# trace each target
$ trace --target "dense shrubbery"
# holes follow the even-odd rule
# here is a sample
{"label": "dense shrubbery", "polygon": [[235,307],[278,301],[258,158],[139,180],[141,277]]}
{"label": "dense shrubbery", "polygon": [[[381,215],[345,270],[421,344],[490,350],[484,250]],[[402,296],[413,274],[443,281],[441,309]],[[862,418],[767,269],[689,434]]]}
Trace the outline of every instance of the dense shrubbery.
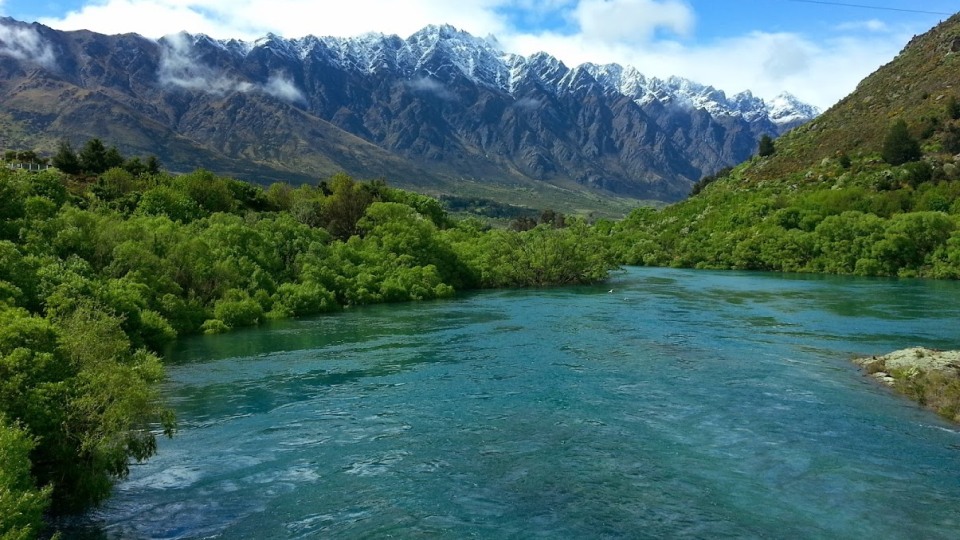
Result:
{"label": "dense shrubbery", "polygon": [[[443,298],[471,288],[585,283],[604,279],[614,265],[592,229],[580,221],[567,219],[563,227],[543,225],[522,233],[491,229],[476,221],[453,222],[435,199],[339,175],[314,187],[276,184],[265,190],[203,171],[177,176],[113,167],[95,176],[68,177],[55,169],[36,173],[0,170],[0,534],[32,536],[49,501],[58,512],[96,503],[108,494],[112,479],[125,476],[129,460],[147,459],[156,449],[155,435],[174,428],[169,412],[159,405],[153,384],[163,376],[158,352],[179,334],[220,332],[273,319],[331,312],[348,305]],[[102,144],[77,159],[82,163],[100,162]]]}
{"label": "dense shrubbery", "polygon": [[960,279],[960,183],[954,161],[914,161],[891,167],[870,156],[852,159],[844,153],[805,172],[776,182],[750,182],[740,167],[721,182],[706,182],[700,195],[661,211],[641,209],[611,227],[611,246],[624,264],[832,273],[874,276],[918,276]]}

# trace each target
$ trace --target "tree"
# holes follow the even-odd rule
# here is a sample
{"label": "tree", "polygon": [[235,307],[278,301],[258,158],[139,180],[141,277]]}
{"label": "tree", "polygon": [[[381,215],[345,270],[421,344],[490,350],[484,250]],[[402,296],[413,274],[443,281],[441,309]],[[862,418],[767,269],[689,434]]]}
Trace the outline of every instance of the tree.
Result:
{"label": "tree", "polygon": [[35,489],[31,476],[31,465],[29,454],[35,446],[35,441],[20,427],[8,424],[4,417],[0,414],[0,538],[7,539],[34,538],[43,526],[43,513],[49,504],[51,488],[47,487],[42,490]]}
{"label": "tree", "polygon": [[58,169],[67,174],[75,175],[81,173],[81,167],[80,162],[76,153],[73,149],[69,141],[64,140],[59,143],[58,150],[51,160],[51,164]]}
{"label": "tree", "polygon": [[104,171],[108,170],[112,168],[122,167],[124,163],[124,158],[116,147],[117,146],[112,146],[105,152],[104,161]]}
{"label": "tree", "polygon": [[78,155],[81,169],[86,173],[97,174],[104,172],[107,168],[107,150],[102,141],[96,137],[87,141],[83,148]]}
{"label": "tree", "polygon": [[349,176],[343,173],[339,173],[330,178],[328,185],[331,193],[324,202],[323,225],[334,237],[344,240],[360,232],[357,225],[358,221],[362,218],[368,206],[379,198],[369,189],[365,189],[364,185],[356,182]]}
{"label": "tree", "polygon": [[885,137],[882,150],[882,156],[883,160],[892,165],[899,165],[913,161],[919,161],[923,155],[918,141],[910,135],[906,122],[900,119],[893,124]]}
{"label": "tree", "polygon": [[849,169],[852,164],[852,160],[846,152],[841,152],[838,156],[838,162],[840,166],[844,169]]}
{"label": "tree", "polygon": [[945,110],[947,118],[953,120],[960,119],[960,103],[955,96],[948,96],[945,106]]}
{"label": "tree", "polygon": [[161,170],[161,166],[159,161],[157,157],[152,155],[147,158],[146,165],[146,173],[153,175],[159,174]]}
{"label": "tree", "polygon": [[759,141],[758,152],[759,157],[765,157],[773,155],[776,151],[773,139],[769,135],[764,134]]}

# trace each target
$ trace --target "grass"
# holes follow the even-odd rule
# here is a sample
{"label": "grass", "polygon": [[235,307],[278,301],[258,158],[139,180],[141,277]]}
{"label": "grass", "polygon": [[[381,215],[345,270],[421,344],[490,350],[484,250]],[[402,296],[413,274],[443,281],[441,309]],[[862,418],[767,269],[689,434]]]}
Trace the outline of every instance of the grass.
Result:
{"label": "grass", "polygon": [[890,374],[895,380],[894,388],[914,400],[920,405],[933,410],[946,419],[960,424],[960,377],[957,372],[947,372],[912,368],[901,370],[893,370]]}

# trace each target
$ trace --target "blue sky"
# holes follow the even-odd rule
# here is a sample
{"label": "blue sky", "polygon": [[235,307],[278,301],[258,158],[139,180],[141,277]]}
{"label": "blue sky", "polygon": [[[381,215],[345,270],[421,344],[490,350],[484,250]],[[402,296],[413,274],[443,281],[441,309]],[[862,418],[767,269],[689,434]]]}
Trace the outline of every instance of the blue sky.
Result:
{"label": "blue sky", "polygon": [[428,24],[448,23],[480,36],[495,35],[505,50],[525,55],[544,50],[571,66],[587,61],[598,63],[614,62],[634,66],[648,76],[680,75],[731,93],[749,89],[768,100],[784,90],[825,109],[853,90],[859,80],[893,58],[913,35],[924,32],[960,8],[960,0],[611,0],[334,0],[0,0],[0,14],[25,21],[37,21],[60,30],[87,29],[107,33],[135,32],[154,38],[183,30],[225,38],[255,39],[270,31],[291,38],[309,34],[349,36],[373,31],[407,36]]}

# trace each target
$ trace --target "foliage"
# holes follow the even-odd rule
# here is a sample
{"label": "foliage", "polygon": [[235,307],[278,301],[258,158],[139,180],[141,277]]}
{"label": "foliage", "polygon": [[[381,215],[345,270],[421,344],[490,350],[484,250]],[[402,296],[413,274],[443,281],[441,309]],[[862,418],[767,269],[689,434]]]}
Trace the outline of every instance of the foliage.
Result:
{"label": "foliage", "polygon": [[44,165],[48,162],[63,173],[74,176],[93,175],[100,175],[112,169],[122,169],[135,177],[161,174],[160,164],[156,156],[149,156],[144,164],[140,157],[125,158],[115,146],[106,147],[101,139],[93,138],[86,141],[80,151],[75,151],[69,140],[61,140],[58,144],[56,153],[51,158],[40,158],[34,150],[9,150],[5,152],[4,157],[7,161],[14,161]]}
{"label": "foliage", "polygon": [[740,166],[693,198],[659,211],[648,209],[638,210],[611,228],[609,244],[621,263],[693,267],[854,274],[874,276],[888,275],[960,278],[960,215],[960,183],[940,180],[947,166],[936,157],[892,167],[871,156],[852,158],[846,168],[840,159],[826,160],[802,173],[776,181],[751,182],[748,175],[760,162],[751,162]]}
{"label": "foliage", "polygon": [[[316,186],[275,185],[266,190],[201,170],[178,176],[113,166],[80,181],[55,169],[42,172],[0,170],[0,411],[0,446],[13,429],[17,459],[0,470],[22,500],[27,521],[12,524],[32,537],[35,517],[49,499],[53,512],[72,511],[103,500],[115,480],[126,476],[130,462],[147,459],[156,451],[155,433],[171,433],[175,424],[155,391],[164,371],[158,353],[177,336],[199,332],[216,333],[277,318],[328,313],[349,305],[444,298],[470,288],[572,284],[603,280],[614,263],[596,230],[581,220],[544,211],[541,224],[523,233],[492,229],[472,221],[454,222],[436,199],[338,175]],[[88,169],[101,168],[110,151],[93,142],[84,148],[82,161]]]}
{"label": "foliage", "polygon": [[922,155],[921,149],[918,141],[912,137],[904,120],[900,119],[891,126],[884,140],[882,150],[882,158],[888,163],[892,165],[899,165],[910,162],[919,160]]}
{"label": "foliage", "polygon": [[955,120],[960,119],[960,101],[957,100],[956,96],[951,95],[946,99],[945,106],[945,114],[947,118],[951,120]]}
{"label": "foliage", "polygon": [[769,135],[765,134],[760,137],[758,148],[758,155],[761,157],[765,157],[772,156],[776,150],[774,141]]}
{"label": "foliage", "polygon": [[55,154],[51,160],[51,164],[66,174],[77,174],[81,172],[81,168],[79,160],[69,141],[61,141]]}
{"label": "foliage", "polygon": [[42,519],[43,513],[49,504],[50,488],[39,490],[35,488],[31,476],[30,452],[36,444],[25,431],[17,426],[8,424],[0,415],[0,538],[12,540],[23,540],[36,537],[42,527]]}

